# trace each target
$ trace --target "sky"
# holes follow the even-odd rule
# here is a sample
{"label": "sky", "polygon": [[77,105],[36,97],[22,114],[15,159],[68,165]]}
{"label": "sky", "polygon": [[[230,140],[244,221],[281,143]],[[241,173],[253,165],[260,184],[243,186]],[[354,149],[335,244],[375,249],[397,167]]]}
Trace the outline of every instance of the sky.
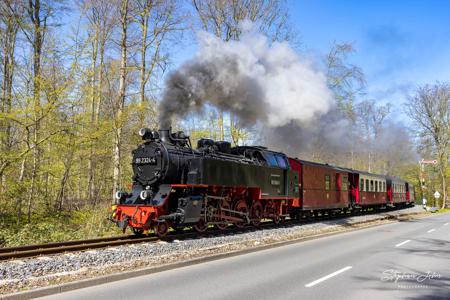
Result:
{"label": "sky", "polygon": [[370,0],[289,0],[291,20],[293,27],[299,35],[300,43],[309,51],[325,55],[334,42],[351,42],[357,51],[351,58],[352,62],[362,68],[366,76],[367,84],[367,98],[382,102],[389,102],[395,104],[394,110],[401,112],[407,95],[412,94],[417,87],[427,83],[432,84],[438,81],[449,81],[450,77],[450,1],[446,0]]}
{"label": "sky", "polygon": [[[367,86],[366,99],[394,104],[394,113],[403,113],[403,106],[407,96],[413,94],[415,89],[421,85],[450,80],[450,0],[287,0],[292,28],[296,32],[301,51],[307,52],[317,59],[325,56],[334,42],[351,42],[357,51],[349,58],[351,62],[361,67],[366,76]],[[171,70],[175,69],[195,54],[196,48],[194,34],[185,33],[181,43],[171,49]],[[78,15],[70,15],[67,27],[75,26],[78,21]]]}

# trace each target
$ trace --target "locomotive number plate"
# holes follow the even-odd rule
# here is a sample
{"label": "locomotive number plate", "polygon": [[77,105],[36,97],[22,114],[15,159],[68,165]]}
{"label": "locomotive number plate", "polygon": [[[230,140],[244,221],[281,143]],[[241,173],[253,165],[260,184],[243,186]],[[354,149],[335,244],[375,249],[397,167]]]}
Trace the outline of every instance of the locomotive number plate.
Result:
{"label": "locomotive number plate", "polygon": [[138,157],[135,159],[135,163],[138,164],[147,164],[156,165],[156,159],[153,157]]}

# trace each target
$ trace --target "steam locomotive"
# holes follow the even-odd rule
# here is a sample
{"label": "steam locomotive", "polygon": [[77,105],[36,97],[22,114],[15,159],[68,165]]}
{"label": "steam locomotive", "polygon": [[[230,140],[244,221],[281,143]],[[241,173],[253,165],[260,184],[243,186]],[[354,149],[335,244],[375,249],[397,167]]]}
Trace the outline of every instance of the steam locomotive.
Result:
{"label": "steam locomotive", "polygon": [[260,146],[240,146],[232,147],[229,142],[200,139],[195,150],[188,136],[181,131],[173,133],[169,130],[153,131],[144,127],[138,132],[143,141],[133,152],[133,182],[131,192],[120,191],[116,193],[116,202],[113,206],[111,218],[124,232],[128,226],[138,235],[152,230],[159,236],[164,236],[171,226],[176,231],[189,226],[202,233],[211,225],[223,230],[231,224],[240,227],[248,225],[259,226],[263,219],[272,219],[276,224],[288,217],[296,219],[326,212],[330,214],[350,210],[354,212],[370,208],[405,207],[413,203],[414,195],[414,187],[406,181],[396,178],[299,160]]}
{"label": "steam locomotive", "polygon": [[289,215],[290,207],[299,203],[298,173],[289,169],[289,161],[285,154],[268,150],[263,147],[240,146],[232,148],[230,143],[225,141],[214,141],[210,139],[200,139],[197,144],[197,150],[193,149],[189,137],[182,132],[173,133],[169,130],[152,131],[145,128],[138,133],[144,141],[133,153],[132,167],[134,175],[131,193],[120,191],[116,193],[117,205],[113,206],[112,220],[124,231],[128,225],[138,234],[153,229],[158,236],[165,236],[170,226],[178,230],[186,226],[193,226],[196,231],[204,232],[210,224],[224,230],[231,223],[239,227],[250,223],[258,227],[263,218],[270,218],[277,222]]}

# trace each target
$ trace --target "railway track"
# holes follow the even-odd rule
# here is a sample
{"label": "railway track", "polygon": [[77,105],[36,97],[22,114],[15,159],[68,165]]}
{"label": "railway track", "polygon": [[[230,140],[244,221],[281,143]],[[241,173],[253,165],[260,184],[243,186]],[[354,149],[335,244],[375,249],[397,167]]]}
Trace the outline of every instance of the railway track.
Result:
{"label": "railway track", "polygon": [[[278,225],[271,222],[264,222],[258,227],[248,226],[240,228],[236,227],[232,227],[222,230],[211,228],[204,232],[200,233],[193,231],[185,231],[181,233],[175,231],[170,233],[165,238],[160,238],[154,235],[144,236],[128,235],[112,237],[90,239],[84,240],[76,240],[61,242],[29,245],[16,247],[0,248],[0,261],[11,259],[34,257],[44,255],[48,255],[102,248],[147,242],[169,241],[203,237],[246,232],[283,226],[291,226],[301,224],[317,222],[324,220],[344,218],[352,215],[348,214],[341,214],[339,215],[322,215],[307,219],[295,220],[288,219]],[[376,212],[369,211],[363,214],[372,214]]]}
{"label": "railway track", "polygon": [[16,247],[0,248],[0,261],[15,258],[19,258],[32,257],[42,255],[47,255],[75,251],[79,251],[91,249],[105,248],[105,247],[122,245],[142,242],[159,240],[154,236],[142,237],[138,237],[134,235],[122,236],[81,240],[75,240],[71,241],[42,244],[29,245]]}
{"label": "railway track", "polygon": [[[162,239],[154,235],[146,236],[142,236],[130,235],[113,237],[82,240],[77,240],[62,242],[29,245],[16,247],[0,248],[0,261],[11,259],[34,257],[44,255],[48,255],[95,249],[131,244],[135,244],[147,242],[151,242],[181,240],[191,238],[197,238],[222,234],[228,234],[253,230],[257,230],[258,228],[249,227],[241,228],[237,228],[229,227],[228,229],[220,230],[211,228],[204,232],[200,233],[193,231],[186,231],[182,233],[173,232]],[[275,226],[272,224],[261,225],[261,227]]]}

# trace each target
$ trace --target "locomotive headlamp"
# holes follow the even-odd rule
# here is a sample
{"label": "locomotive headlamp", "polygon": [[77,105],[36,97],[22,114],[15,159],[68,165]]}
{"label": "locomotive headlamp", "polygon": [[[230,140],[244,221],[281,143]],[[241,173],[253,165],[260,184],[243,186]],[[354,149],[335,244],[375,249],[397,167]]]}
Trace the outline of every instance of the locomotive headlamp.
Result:
{"label": "locomotive headlamp", "polygon": [[147,128],[141,128],[138,133],[139,133],[139,134],[142,138],[143,140],[152,139],[153,139],[153,135],[151,130]]}
{"label": "locomotive headlamp", "polygon": [[140,198],[143,200],[145,200],[149,198],[150,196],[150,191],[146,190],[144,190],[140,192]]}
{"label": "locomotive headlamp", "polygon": [[128,192],[121,191],[117,191],[115,194],[115,199],[118,200],[124,200],[129,197],[130,197],[130,194],[126,193]]}

